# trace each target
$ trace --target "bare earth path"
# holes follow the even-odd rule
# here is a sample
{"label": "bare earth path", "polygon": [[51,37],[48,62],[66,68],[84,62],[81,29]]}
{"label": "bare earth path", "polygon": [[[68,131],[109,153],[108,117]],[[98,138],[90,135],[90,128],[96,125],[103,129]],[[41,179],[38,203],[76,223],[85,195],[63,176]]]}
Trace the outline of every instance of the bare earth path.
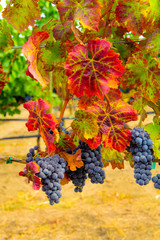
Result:
{"label": "bare earth path", "polygon": [[[19,163],[8,164],[2,163],[0,167],[0,240],[153,240],[151,239],[160,240],[160,192],[155,189],[151,181],[148,185],[142,187],[136,184],[133,175],[133,169],[125,162],[125,170],[112,170],[110,166],[106,168],[106,179],[104,184],[91,184],[88,179],[83,193],[74,193],[74,188],[71,182],[64,186],[62,190],[63,195],[59,204],[52,206],[48,204],[47,198],[42,191],[34,191],[31,185],[26,184],[24,178],[18,176],[19,171],[23,169],[24,165]],[[24,158],[29,148],[36,144],[36,139],[22,139],[18,140],[12,140],[0,141],[0,156],[14,156],[20,158]],[[0,126],[1,137],[6,137],[30,134],[24,125],[25,122],[2,122]],[[27,118],[28,114],[24,109],[21,115],[13,117]],[[151,170],[153,174],[160,172],[160,166],[157,165],[155,170]],[[150,116],[146,121],[150,122],[153,116]],[[41,141],[42,149],[44,146]]]}

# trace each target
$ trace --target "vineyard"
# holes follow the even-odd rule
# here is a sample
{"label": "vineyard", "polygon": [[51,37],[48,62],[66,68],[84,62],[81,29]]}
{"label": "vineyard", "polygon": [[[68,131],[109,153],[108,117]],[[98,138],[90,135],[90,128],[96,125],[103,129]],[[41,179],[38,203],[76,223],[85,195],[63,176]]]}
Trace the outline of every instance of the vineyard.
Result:
{"label": "vineyard", "polygon": [[[2,177],[2,191],[3,195],[1,209],[2,213],[2,235],[4,239],[29,239],[33,233],[32,239],[138,239],[158,239],[159,232],[158,209],[160,182],[160,174],[159,170],[160,160],[160,50],[159,42],[160,34],[159,25],[160,21],[159,0],[114,0],[110,1],[96,0],[63,0],[57,1],[31,0],[27,1],[19,0],[10,0],[0,6],[1,13],[0,26],[0,124],[1,131],[0,146],[1,153],[0,158]],[[8,226],[14,224],[12,229],[7,227],[8,216],[3,218],[8,211],[13,213],[13,218]],[[14,219],[14,215],[17,211],[22,212],[27,216],[23,222],[24,216]],[[29,217],[33,223],[29,229],[25,228]],[[42,221],[43,210],[47,212]],[[156,227],[153,232],[151,220]],[[55,231],[51,231],[52,226]],[[16,226],[20,227],[18,231]]]}

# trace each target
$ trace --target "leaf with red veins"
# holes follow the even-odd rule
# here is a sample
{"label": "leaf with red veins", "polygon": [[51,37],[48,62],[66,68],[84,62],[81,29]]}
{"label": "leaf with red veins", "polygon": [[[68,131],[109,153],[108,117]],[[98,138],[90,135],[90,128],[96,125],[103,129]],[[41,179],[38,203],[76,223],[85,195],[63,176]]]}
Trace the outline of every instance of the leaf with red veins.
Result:
{"label": "leaf with red veins", "polygon": [[7,4],[7,5],[3,12],[2,13],[3,18],[6,18],[9,23],[19,32],[21,32],[28,28],[29,25],[34,26],[35,22],[35,20],[39,20],[41,19],[41,15],[40,8],[39,3],[38,5],[39,0],[29,0],[25,1],[21,0],[10,0]]}
{"label": "leaf with red veins", "polygon": [[102,101],[97,102],[92,105],[87,111],[90,111],[96,114],[98,118],[97,123],[99,127],[99,131],[102,136],[102,140],[104,147],[108,147],[113,148],[121,152],[123,152],[128,145],[130,144],[131,134],[129,130],[124,128],[124,122],[134,121],[138,119],[136,112],[132,106],[131,106],[127,103],[120,101],[122,100],[116,100],[118,101],[110,102],[110,109],[108,109],[108,105],[106,102]]}
{"label": "leaf with red veins", "polygon": [[70,140],[71,136],[63,132],[61,132],[59,140],[57,144],[56,145],[56,153],[58,153],[66,150],[67,149],[73,150],[77,147],[76,146],[73,142],[73,141]]}
{"label": "leaf with red veins", "polygon": [[55,139],[55,134],[51,134],[49,133],[49,129],[50,129],[54,132],[57,121],[55,117],[51,114],[46,114],[46,112],[49,108],[49,106],[44,100],[40,99],[36,100],[38,101],[30,101],[26,103],[23,104],[24,108],[28,110],[30,114],[29,113],[29,118],[27,123],[26,124],[28,131],[34,131],[38,129],[40,130],[40,133],[45,143],[48,148],[49,153],[55,150],[55,143],[54,145]]}
{"label": "leaf with red veins", "polygon": [[148,5],[147,3],[146,5],[146,0],[140,0],[142,1],[136,0],[119,0],[118,5],[115,12],[116,12],[116,18],[118,21],[120,23],[124,26],[122,27],[127,27],[128,31],[132,31],[133,34],[143,34],[143,30],[147,27],[146,26],[147,23],[145,19],[144,14],[146,12]]}
{"label": "leaf with red veins", "polygon": [[2,91],[5,85],[5,84],[9,82],[8,78],[5,72],[3,72],[3,68],[2,67],[0,62],[0,95]]}
{"label": "leaf with red veins", "polygon": [[[106,92],[108,94],[109,88],[112,84],[112,79],[114,82],[114,86],[118,77],[122,75],[124,71],[124,67],[121,63],[123,62],[118,59],[119,54],[111,50],[109,50],[112,44],[102,39],[98,39],[92,40],[88,43],[88,46],[76,45],[73,50],[69,53],[64,67],[67,69],[66,74],[68,76],[70,92],[79,97],[83,95],[90,97],[95,94],[98,98],[103,99]],[[118,88],[118,84],[117,84],[115,88]]]}
{"label": "leaf with red veins", "polygon": [[98,0],[82,0],[78,1],[72,0],[63,0],[63,2],[59,2],[57,5],[57,8],[59,12],[60,18],[62,22],[65,26],[65,24],[72,21],[78,18],[83,27],[88,29],[90,30],[94,30],[98,31],[98,25],[100,20],[101,10],[101,6]]}
{"label": "leaf with red veins", "polygon": [[28,163],[27,162],[25,169],[24,167],[24,171],[20,171],[19,174],[19,176],[23,176],[28,178],[28,184],[31,180],[33,183],[33,185],[32,186],[34,190],[39,190],[41,186],[41,182],[40,178],[35,175],[37,173],[39,173],[39,166],[36,164],[38,163],[32,162]]}
{"label": "leaf with red veins", "polygon": [[35,80],[39,81],[40,84],[45,88],[49,81],[49,77],[47,72],[41,71],[41,69],[38,69],[38,57],[41,52],[40,50],[40,46],[43,41],[49,37],[49,35],[48,33],[44,31],[39,31],[41,32],[37,32],[34,36],[30,36],[27,42],[25,43],[24,44],[22,48],[22,52],[30,63],[27,70],[27,74]]}
{"label": "leaf with red veins", "polygon": [[99,100],[97,97],[97,96],[94,95],[90,97],[90,98],[84,95],[82,96],[81,96],[78,102],[78,108],[82,109],[86,109],[90,106],[95,102]]}
{"label": "leaf with red veins", "polygon": [[110,88],[108,94],[107,94],[109,98],[110,101],[115,101],[120,99],[122,95],[122,91],[121,93],[120,89],[116,89]]}

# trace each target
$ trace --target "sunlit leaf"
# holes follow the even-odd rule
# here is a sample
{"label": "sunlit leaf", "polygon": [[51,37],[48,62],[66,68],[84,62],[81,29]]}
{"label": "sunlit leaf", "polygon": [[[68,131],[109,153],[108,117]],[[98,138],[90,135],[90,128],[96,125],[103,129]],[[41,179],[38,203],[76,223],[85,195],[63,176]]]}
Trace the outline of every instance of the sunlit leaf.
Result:
{"label": "sunlit leaf", "polygon": [[3,18],[6,18],[9,23],[19,32],[23,31],[28,28],[29,25],[34,26],[35,22],[35,20],[37,20],[41,19],[40,14],[41,16],[40,10],[39,3],[38,5],[39,0],[29,0],[25,1],[21,0],[10,0],[7,4],[7,5],[3,12],[2,13]]}
{"label": "sunlit leaf", "polygon": [[50,129],[54,132],[57,121],[55,117],[51,114],[46,114],[46,112],[49,108],[49,106],[44,100],[40,99],[36,100],[38,101],[30,101],[26,103],[24,103],[23,107],[29,111],[29,118],[27,123],[26,124],[28,131],[33,131],[39,129],[41,135],[48,149],[49,153],[52,151],[54,152],[55,148],[55,132],[54,134],[50,134],[49,129]]}
{"label": "sunlit leaf", "polygon": [[76,110],[75,117],[76,119],[72,122],[71,126],[74,131],[79,137],[82,141],[84,138],[87,139],[92,138],[97,136],[98,132],[97,118],[95,114],[88,112],[83,111],[85,110],[78,110],[77,112]]}
{"label": "sunlit leaf", "polygon": [[49,35],[47,32],[44,31],[38,32],[33,36],[30,36],[27,42],[23,44],[22,51],[27,59],[30,63],[27,70],[28,75],[29,75],[34,79],[38,81],[44,87],[48,84],[49,80],[49,73],[43,69],[42,70],[38,68],[38,57],[41,52],[40,49],[40,45],[43,41],[49,37]]}
{"label": "sunlit leaf", "polygon": [[[88,43],[88,46],[76,45],[73,50],[69,53],[65,65],[66,70],[67,68],[66,74],[69,79],[69,85],[70,91],[78,97],[85,95],[89,97],[95,95],[101,99],[103,99],[105,93],[109,92],[109,87],[113,87],[118,88],[118,84],[116,85],[117,78],[124,72],[124,68],[121,62],[118,58],[119,54],[113,51],[114,50],[109,50],[112,44],[102,39],[96,39],[92,40]],[[111,83],[114,82],[114,84]]]}

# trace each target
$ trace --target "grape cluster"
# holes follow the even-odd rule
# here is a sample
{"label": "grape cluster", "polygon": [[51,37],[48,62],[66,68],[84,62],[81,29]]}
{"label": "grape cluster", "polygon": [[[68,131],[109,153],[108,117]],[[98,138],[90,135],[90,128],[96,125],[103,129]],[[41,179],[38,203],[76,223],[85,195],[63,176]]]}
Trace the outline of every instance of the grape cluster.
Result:
{"label": "grape cluster", "polygon": [[152,177],[152,181],[154,182],[154,186],[156,189],[160,189],[160,174],[155,175],[157,176]]}
{"label": "grape cluster", "polygon": [[28,163],[35,160],[34,159],[34,158],[36,154],[35,153],[36,150],[38,150],[38,146],[36,144],[34,147],[29,149],[29,151],[26,156],[27,156],[26,162]]}
{"label": "grape cluster", "polygon": [[48,198],[51,205],[52,205],[55,203],[59,203],[59,199],[62,195],[61,193],[61,189],[60,180],[64,178],[64,173],[66,169],[67,162],[57,154],[53,156],[44,157],[42,158],[38,156],[36,158],[35,151],[36,150],[38,150],[38,146],[34,146],[34,148],[31,148],[27,154],[27,158],[26,161],[27,163],[33,161],[34,161],[38,164],[40,168],[40,172],[36,174],[37,176],[41,178],[42,186],[42,192],[43,190],[46,194]]}
{"label": "grape cluster", "polygon": [[59,203],[60,200],[59,199],[62,195],[60,191],[62,188],[60,182],[64,177],[64,173],[66,168],[66,161],[58,155],[57,154],[53,156],[43,157],[45,158],[36,157],[34,161],[38,164],[40,168],[40,172],[36,174],[37,176],[41,178],[42,186],[42,192],[43,190],[46,194],[48,198],[51,205],[52,205],[55,203]]}
{"label": "grape cluster", "polygon": [[151,177],[152,173],[150,172],[152,168],[152,160],[154,159],[153,150],[152,151],[153,145],[152,141],[150,138],[148,133],[141,127],[135,127],[131,132],[131,139],[130,146],[128,149],[128,151],[132,153],[134,165],[134,176],[136,180],[136,184],[137,183],[140,185],[144,185],[148,184],[151,179]]}
{"label": "grape cluster", "polygon": [[83,165],[81,168],[77,168],[77,170],[76,171],[72,171],[69,169],[67,170],[67,174],[69,175],[71,180],[75,187],[74,190],[76,192],[82,192],[83,190],[83,186],[85,185],[85,181],[87,178],[87,174]]}
{"label": "grape cluster", "polygon": [[105,173],[103,169],[102,170],[103,164],[101,160],[101,150],[102,146],[101,144],[98,148],[91,150],[88,145],[88,144],[81,141],[79,143],[79,147],[81,150],[81,157],[84,163],[84,168],[87,173],[88,173],[88,177],[90,178],[92,183],[103,183],[105,178]]}

